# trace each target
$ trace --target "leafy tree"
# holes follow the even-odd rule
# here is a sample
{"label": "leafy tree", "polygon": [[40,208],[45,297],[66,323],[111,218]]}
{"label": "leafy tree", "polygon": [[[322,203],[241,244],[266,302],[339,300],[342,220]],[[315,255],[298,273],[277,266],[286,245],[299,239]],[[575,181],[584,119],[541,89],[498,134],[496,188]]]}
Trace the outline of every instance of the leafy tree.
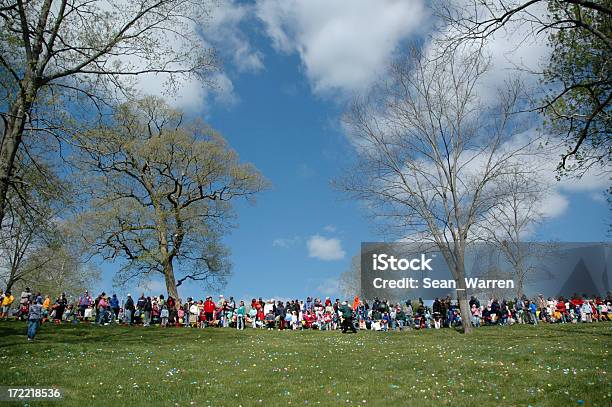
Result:
{"label": "leafy tree", "polygon": [[201,281],[211,284],[223,283],[230,270],[227,250],[220,241],[233,214],[231,203],[240,197],[252,201],[256,193],[265,188],[266,183],[252,165],[239,163],[237,156],[218,133],[199,121],[185,122],[182,114],[170,108],[160,99],[152,97],[118,106],[111,121],[86,134],[83,141],[84,153],[78,162],[84,174],[94,174],[83,182],[93,201],[90,210],[81,216],[80,221],[87,240],[103,258],[112,260],[120,258],[127,260],[117,277],[120,283],[137,278],[146,278],[155,272],[164,276],[168,294],[178,299],[177,286],[187,280]]}
{"label": "leafy tree", "polygon": [[207,15],[207,2],[191,0],[131,0],[127,1],[95,0],[0,0],[0,110],[2,138],[0,144],[0,222],[4,219],[9,187],[13,186],[16,160],[24,139],[36,135],[50,135],[56,137],[65,137],[65,116],[69,108],[77,109],[85,99],[102,112],[109,102],[130,92],[134,76],[166,74],[170,86],[186,75],[205,76],[213,67],[213,53],[204,47],[197,34],[198,18]]}
{"label": "leafy tree", "polygon": [[552,49],[551,57],[545,72],[536,72],[542,80],[543,88],[533,90],[537,97],[537,101],[533,108],[545,113],[549,129],[565,143],[566,150],[561,156],[558,170],[560,175],[581,175],[590,168],[594,166],[605,170],[609,166],[612,148],[610,134],[610,108],[612,100],[612,79],[610,65],[612,50],[612,6],[609,0],[472,0],[466,3],[452,0],[438,0],[435,8],[445,25],[442,41],[448,49],[454,49],[468,43],[483,46],[498,34],[523,32],[524,38],[518,38],[518,47],[529,41],[540,40],[542,34],[547,35]]}
{"label": "leafy tree", "polygon": [[69,186],[53,174],[52,168],[39,162],[35,165],[25,157],[20,157],[19,166],[15,175],[16,187],[10,191],[6,217],[3,226],[0,230],[0,277],[3,281],[7,290],[11,290],[15,286],[23,287],[28,285],[38,290],[52,292],[63,289],[69,291],[75,286],[76,281],[86,282],[90,273],[85,272],[84,257],[75,248],[73,236],[62,217],[68,215],[68,210],[72,205],[73,192]]}
{"label": "leafy tree", "polygon": [[21,265],[22,270],[18,273],[19,279],[11,283],[20,289],[28,286],[33,290],[56,297],[65,292],[69,298],[77,296],[99,279],[100,272],[96,266],[90,262],[88,256],[79,249],[74,240],[78,237],[71,234],[71,229],[63,223],[58,225],[52,240],[48,241],[43,245],[33,250],[23,261]]}
{"label": "leafy tree", "polygon": [[[609,1],[596,1],[589,7],[576,2],[554,1],[550,0],[549,5],[550,20],[556,22],[555,29],[550,31],[549,39],[552,50],[550,61],[545,73],[545,83],[552,88],[545,100],[545,112],[548,117],[549,128],[564,139],[568,148],[559,167],[562,173],[575,172],[581,173],[593,166],[604,167],[608,166],[612,158],[612,146],[610,134],[612,130],[612,66],[612,7]],[[567,159],[573,157],[572,164]]]}

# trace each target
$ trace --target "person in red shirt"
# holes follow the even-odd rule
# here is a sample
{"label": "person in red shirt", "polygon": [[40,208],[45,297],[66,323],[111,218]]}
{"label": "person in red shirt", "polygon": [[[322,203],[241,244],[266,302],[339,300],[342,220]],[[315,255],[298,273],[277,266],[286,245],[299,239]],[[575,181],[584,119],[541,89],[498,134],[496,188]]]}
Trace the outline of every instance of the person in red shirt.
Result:
{"label": "person in red shirt", "polygon": [[592,319],[595,321],[599,320],[599,312],[598,308],[595,303],[596,302],[589,302],[592,312]]}
{"label": "person in red shirt", "polygon": [[306,329],[310,329],[314,320],[314,316],[312,312],[313,311],[307,311],[305,315],[304,316],[304,324]]}
{"label": "person in red shirt", "polygon": [[558,313],[558,317],[561,321],[562,322],[567,322],[567,312],[565,304],[565,300],[561,297],[557,300],[556,307],[556,313]]}
{"label": "person in red shirt", "polygon": [[573,307],[578,307],[582,306],[583,302],[584,302],[581,298],[575,297],[570,301],[570,302]]}
{"label": "person in red shirt", "polygon": [[213,321],[215,309],[216,307],[215,303],[212,301],[212,297],[209,296],[204,303],[204,310],[206,321],[209,324]]}

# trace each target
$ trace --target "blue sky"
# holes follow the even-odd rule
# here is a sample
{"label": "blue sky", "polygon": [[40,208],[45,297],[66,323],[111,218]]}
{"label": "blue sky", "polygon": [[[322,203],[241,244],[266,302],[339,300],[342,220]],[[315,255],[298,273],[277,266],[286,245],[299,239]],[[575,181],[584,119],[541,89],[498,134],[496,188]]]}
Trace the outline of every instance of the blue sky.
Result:
{"label": "blue sky", "polygon": [[[224,239],[232,252],[233,274],[223,293],[247,300],[254,296],[290,298],[337,295],[337,277],[349,267],[352,256],[358,254],[361,241],[381,240],[365,209],[331,186],[332,180],[342,175],[351,162],[354,151],[340,124],[340,117],[351,95],[362,90],[384,72],[384,67],[404,41],[421,36],[430,21],[421,2],[413,1],[402,5],[392,1],[373,2],[353,1],[343,9],[324,2],[294,0],[282,2],[270,0],[253,3],[225,1],[213,13],[210,26],[203,28],[204,40],[219,49],[224,69],[217,77],[219,86],[217,90],[200,90],[197,82],[190,82],[174,102],[192,115],[203,116],[211,125],[222,133],[244,161],[252,162],[272,184],[271,189],[261,194],[254,205],[237,203],[237,227]],[[541,225],[534,237],[541,240],[580,241],[604,241],[610,219],[609,209],[603,198],[603,182],[598,177],[556,185],[549,201],[551,218]],[[102,264],[103,276],[98,288],[109,290],[113,272],[119,268],[119,264]],[[197,284],[189,283],[179,288],[182,296],[202,297],[205,293]],[[525,55],[545,57],[547,51],[539,45],[525,51]],[[160,282],[153,281],[147,290],[154,295],[165,290]],[[372,21],[375,33],[364,39],[362,31],[368,21]],[[141,289],[129,288],[134,293]]]}

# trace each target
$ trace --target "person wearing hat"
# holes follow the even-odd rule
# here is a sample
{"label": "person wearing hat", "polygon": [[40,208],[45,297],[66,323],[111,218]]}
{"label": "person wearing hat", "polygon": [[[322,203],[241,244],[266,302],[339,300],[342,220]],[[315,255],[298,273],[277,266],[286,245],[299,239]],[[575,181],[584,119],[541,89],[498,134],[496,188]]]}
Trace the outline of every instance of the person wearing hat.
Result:
{"label": "person wearing hat", "polygon": [[353,333],[357,333],[353,323],[353,311],[346,301],[343,301],[339,309],[342,317],[342,333],[346,333],[350,329]]}
{"label": "person wearing hat", "polygon": [[40,321],[42,317],[42,306],[43,300],[40,295],[29,308],[28,319],[28,328],[27,333],[28,341],[33,340],[35,336],[40,325]]}

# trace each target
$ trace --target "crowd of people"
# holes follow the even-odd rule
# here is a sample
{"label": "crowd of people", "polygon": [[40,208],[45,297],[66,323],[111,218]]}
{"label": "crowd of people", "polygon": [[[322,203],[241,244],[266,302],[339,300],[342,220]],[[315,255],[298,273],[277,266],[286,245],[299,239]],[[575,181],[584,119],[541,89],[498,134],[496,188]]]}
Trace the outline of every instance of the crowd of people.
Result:
{"label": "crowd of people", "polygon": [[[425,302],[421,299],[392,303],[384,299],[375,298],[371,303],[356,296],[352,301],[312,298],[284,301],[253,299],[247,303],[220,295],[215,302],[212,296],[197,300],[188,297],[185,302],[172,297],[140,295],[136,300],[129,294],[122,301],[114,294],[110,296],[104,292],[94,297],[86,290],[80,297],[69,300],[64,293],[52,301],[50,297],[26,289],[21,293],[18,305],[12,308],[15,298],[9,291],[0,294],[1,311],[0,318],[12,317],[29,321],[28,339],[33,339],[40,324],[49,321],[57,323],[68,322],[88,322],[100,325],[118,324],[147,326],[204,328],[213,327],[243,329],[247,327],[258,329],[301,330],[305,329],[355,331],[359,329],[381,331],[457,327],[464,322],[457,302],[448,297]],[[551,323],[586,323],[612,320],[612,294],[608,293],[606,298],[573,295],[570,299],[539,296],[531,300],[525,297],[506,300],[491,299],[482,302],[474,296],[469,300],[470,320],[472,326]]]}

